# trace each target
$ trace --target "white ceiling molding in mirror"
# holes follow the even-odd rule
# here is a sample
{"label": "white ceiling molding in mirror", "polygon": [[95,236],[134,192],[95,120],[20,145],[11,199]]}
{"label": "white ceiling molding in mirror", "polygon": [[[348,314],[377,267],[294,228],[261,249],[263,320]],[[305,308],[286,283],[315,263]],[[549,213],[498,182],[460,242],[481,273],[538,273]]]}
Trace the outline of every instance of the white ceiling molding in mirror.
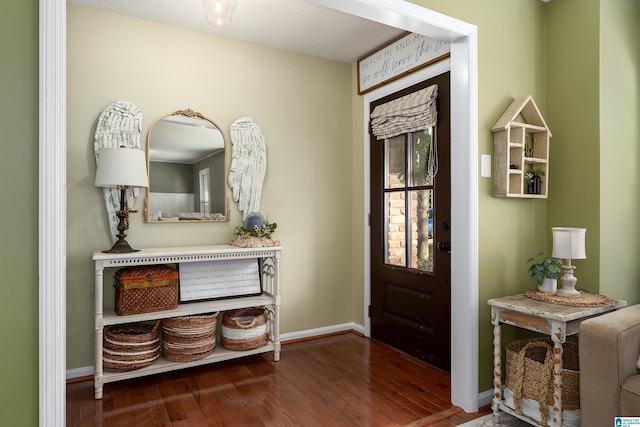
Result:
{"label": "white ceiling molding in mirror", "polygon": [[[322,18],[317,25],[310,25],[308,20],[298,20],[287,11],[285,22],[314,29],[310,39],[299,38],[300,43],[284,30],[275,32],[273,22],[261,23],[269,29],[259,35],[262,40],[272,34],[283,50],[290,43],[317,46],[315,40],[323,41],[316,53],[302,52],[307,54],[329,58],[332,51],[345,54],[339,61],[350,63],[405,31],[413,32],[433,38],[448,41],[451,45],[451,79],[452,131],[451,135],[452,199],[452,223],[457,224],[452,236],[452,246],[458,249],[452,254],[452,312],[452,343],[451,402],[470,413],[478,409],[478,259],[477,96],[477,28],[472,25],[402,0],[294,0],[311,8],[320,16],[325,12],[317,8],[328,7],[348,15],[358,23],[353,29],[353,39],[372,40],[365,51],[344,53],[343,42],[351,38],[332,39],[331,31],[317,30],[333,22]],[[66,0],[40,0],[39,36],[40,40],[40,98],[39,259],[39,384],[39,415],[41,425],[65,426],[66,304],[65,246],[66,242],[66,50]],[[150,9],[163,2],[172,4],[173,0],[69,0],[92,7],[89,3],[102,4],[106,10],[108,4],[126,4],[133,10],[144,5]],[[192,3],[198,6],[197,17],[204,25],[230,31],[237,26],[217,27],[207,23],[200,0],[182,0],[180,9]],[[362,31],[367,20],[375,24],[376,31]],[[240,3],[234,13],[234,22],[240,22]],[[362,214],[364,225],[368,209],[367,199]],[[285,0],[264,0],[264,5],[271,5]],[[253,13],[255,21],[264,18],[258,13]],[[231,37],[230,33],[218,33],[222,36]]]}

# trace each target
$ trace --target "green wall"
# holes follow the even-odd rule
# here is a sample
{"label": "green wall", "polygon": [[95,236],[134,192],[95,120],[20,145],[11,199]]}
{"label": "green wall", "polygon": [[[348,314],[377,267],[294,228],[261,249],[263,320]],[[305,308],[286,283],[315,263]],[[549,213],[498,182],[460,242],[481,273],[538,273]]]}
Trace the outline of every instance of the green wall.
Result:
{"label": "green wall", "polygon": [[636,0],[609,0],[600,2],[600,74],[599,78],[600,114],[599,144],[600,168],[600,293],[607,295],[614,295],[632,302],[640,302],[640,275],[638,260],[640,256],[640,222],[637,217],[640,210],[640,105],[640,65],[640,2]]}
{"label": "green wall", "polygon": [[2,385],[0,389],[0,412],[3,426],[35,426],[38,421],[38,172],[38,0],[24,0],[20,1],[3,2],[0,6],[0,50],[2,57],[0,64],[0,91],[2,98],[0,105],[0,177],[3,205],[0,211],[1,234],[0,267],[2,271],[0,309],[0,375]]}
{"label": "green wall", "polygon": [[164,193],[195,193],[194,185],[193,165],[180,163],[164,162],[149,162],[150,191]]}
{"label": "green wall", "polygon": [[571,1],[570,0],[550,1],[547,22],[547,78],[548,124],[553,133],[550,149],[551,178],[549,182],[549,197],[548,226],[583,227],[587,229],[586,241],[587,259],[572,261],[576,268],[577,288],[599,293],[600,215],[600,190],[599,181],[601,174],[599,162],[600,135],[599,104],[599,0]]}

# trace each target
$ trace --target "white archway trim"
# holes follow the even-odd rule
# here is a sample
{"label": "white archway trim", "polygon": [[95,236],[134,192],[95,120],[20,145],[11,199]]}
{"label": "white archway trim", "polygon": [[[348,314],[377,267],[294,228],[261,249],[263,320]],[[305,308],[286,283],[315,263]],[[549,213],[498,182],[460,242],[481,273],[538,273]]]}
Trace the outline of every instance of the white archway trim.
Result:
{"label": "white archway trim", "polygon": [[[478,267],[478,199],[477,150],[478,136],[477,27],[467,23],[404,1],[390,0],[310,0],[315,3],[358,16],[390,25],[437,39],[449,41],[451,48],[451,171],[452,217],[451,302],[451,402],[468,412],[476,412],[478,408]],[[370,237],[367,216],[370,211],[369,194],[369,166],[368,131],[365,130],[364,153],[365,159],[365,204],[364,208],[365,240],[364,302],[366,314],[370,303]],[[365,317],[365,335],[370,336],[370,320]],[[371,93],[364,98],[366,115],[368,116],[368,101],[373,99]],[[366,130],[369,117],[364,118]]]}
{"label": "white archway trim", "polygon": [[41,426],[65,426],[66,382],[65,376],[66,360],[66,65],[66,0],[39,0],[39,23],[40,32],[39,41],[39,243],[39,422]]}

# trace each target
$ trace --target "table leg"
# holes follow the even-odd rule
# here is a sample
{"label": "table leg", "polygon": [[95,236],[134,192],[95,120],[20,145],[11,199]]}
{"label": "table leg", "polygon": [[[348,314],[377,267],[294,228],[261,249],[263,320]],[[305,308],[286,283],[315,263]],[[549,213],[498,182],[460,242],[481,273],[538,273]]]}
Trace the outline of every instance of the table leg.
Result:
{"label": "table leg", "polygon": [[563,379],[562,375],[563,367],[563,344],[566,340],[565,332],[562,325],[557,325],[551,335],[552,340],[554,344],[553,353],[553,384],[554,390],[553,395],[554,403],[553,407],[554,427],[562,427],[563,423],[562,416],[562,399]]}
{"label": "table leg", "polygon": [[494,387],[494,391],[492,403],[493,417],[493,421],[495,425],[500,425],[500,414],[499,405],[502,398],[502,383],[501,379],[502,373],[502,368],[501,364],[502,360],[501,349],[501,328],[499,316],[499,311],[496,307],[491,307],[491,322],[493,326],[493,334],[494,338],[493,342],[494,346],[493,354],[494,358],[493,360],[494,366],[494,378],[493,383]]}

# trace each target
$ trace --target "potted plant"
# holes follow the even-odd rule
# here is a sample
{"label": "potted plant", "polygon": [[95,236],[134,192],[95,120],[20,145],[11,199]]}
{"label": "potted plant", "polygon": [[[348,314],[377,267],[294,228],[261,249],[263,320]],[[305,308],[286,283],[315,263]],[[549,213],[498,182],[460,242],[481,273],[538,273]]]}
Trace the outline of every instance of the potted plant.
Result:
{"label": "potted plant", "polygon": [[545,176],[545,172],[541,169],[534,168],[532,167],[526,174],[525,176],[527,179],[528,184],[527,191],[528,194],[540,194],[542,181],[541,176]]}
{"label": "potted plant", "polygon": [[277,227],[277,223],[271,223],[263,218],[261,214],[257,213],[250,213],[243,226],[235,226],[232,233],[237,237],[229,244],[240,247],[264,247],[279,246],[280,242],[278,241],[272,240],[271,236]]}
{"label": "potted plant", "polygon": [[543,257],[544,253],[540,253],[536,258],[531,258],[526,262],[532,263],[529,268],[529,272],[532,277],[536,277],[539,291],[544,292],[555,292],[557,288],[557,281],[560,276],[561,270],[560,266],[561,262],[559,259],[551,257]]}

